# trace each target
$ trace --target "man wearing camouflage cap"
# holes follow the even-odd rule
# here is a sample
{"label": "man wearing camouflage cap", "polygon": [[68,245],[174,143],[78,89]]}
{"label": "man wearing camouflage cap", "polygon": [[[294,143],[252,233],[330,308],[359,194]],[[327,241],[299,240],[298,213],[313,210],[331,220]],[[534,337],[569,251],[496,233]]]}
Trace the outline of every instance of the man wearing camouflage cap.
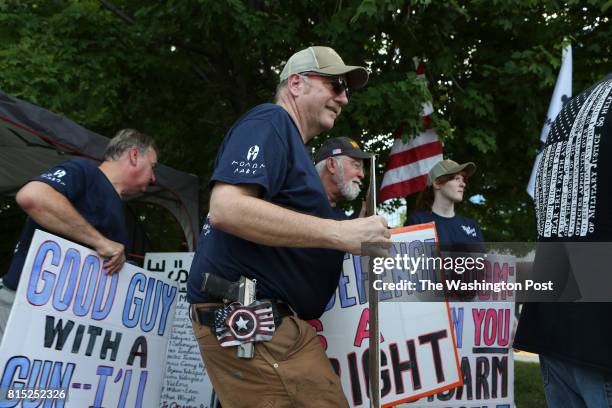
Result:
{"label": "man wearing camouflage cap", "polygon": [[[364,86],[369,75],[363,67],[345,65],[339,55],[330,47],[310,47],[294,54],[282,70],[274,104],[260,104],[240,118],[228,132],[219,151],[210,183],[211,191],[209,210],[198,244],[188,279],[188,299],[191,304],[193,326],[210,379],[224,407],[289,406],[348,407],[339,382],[313,329],[306,320],[320,317],[337,286],[344,253],[360,254],[362,242],[375,241],[387,242],[390,238],[385,220],[378,216],[344,221],[337,220],[304,144],[323,131],[331,129],[349,98],[349,90]],[[271,341],[255,341],[255,356],[250,359],[237,358],[236,347],[223,347],[220,332],[240,333],[250,330],[250,322],[239,320],[217,318],[228,308],[221,299],[202,289],[205,273],[236,282],[241,276],[257,280],[257,300],[271,302],[276,329]]]}

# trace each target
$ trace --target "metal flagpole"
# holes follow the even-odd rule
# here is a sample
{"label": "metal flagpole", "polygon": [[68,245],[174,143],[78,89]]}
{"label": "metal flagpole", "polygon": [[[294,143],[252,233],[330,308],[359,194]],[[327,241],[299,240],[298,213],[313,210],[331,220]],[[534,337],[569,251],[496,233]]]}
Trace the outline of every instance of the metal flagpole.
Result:
{"label": "metal flagpole", "polygon": [[[370,407],[376,408],[380,408],[380,336],[378,306],[378,292],[374,289],[373,284],[376,277],[373,271],[373,257],[370,257],[368,271],[368,292],[369,314],[369,371]],[[370,158],[370,175],[369,192],[366,203],[366,214],[369,216],[376,215],[376,203],[377,199],[376,188],[376,158],[374,154]]]}

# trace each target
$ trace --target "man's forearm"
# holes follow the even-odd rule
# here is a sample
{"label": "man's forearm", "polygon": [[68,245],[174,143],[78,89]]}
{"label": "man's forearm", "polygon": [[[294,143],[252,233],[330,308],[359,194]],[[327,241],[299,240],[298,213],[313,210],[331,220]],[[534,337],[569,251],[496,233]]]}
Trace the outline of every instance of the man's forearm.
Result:
{"label": "man's forearm", "polygon": [[249,185],[231,185],[219,183],[212,190],[210,205],[210,216],[213,227],[247,240],[263,245],[285,247],[320,248],[334,249],[360,255],[362,242],[387,242],[390,236],[385,220],[379,216],[343,221],[324,219],[287,209],[259,198],[257,187]]}
{"label": "man's forearm", "polygon": [[256,243],[270,246],[291,247],[304,247],[337,248],[339,244],[339,239],[335,238],[338,234],[337,221],[319,218],[293,211],[255,197],[245,196],[237,200],[225,202],[216,209],[211,202],[211,222],[214,227],[231,234]]}
{"label": "man's forearm", "polygon": [[41,182],[30,182],[20,190],[16,198],[18,203],[27,214],[36,222],[47,230],[60,235],[76,242],[95,248],[99,247],[101,242],[106,239],[80,215],[65,196],[59,193],[51,187]]}

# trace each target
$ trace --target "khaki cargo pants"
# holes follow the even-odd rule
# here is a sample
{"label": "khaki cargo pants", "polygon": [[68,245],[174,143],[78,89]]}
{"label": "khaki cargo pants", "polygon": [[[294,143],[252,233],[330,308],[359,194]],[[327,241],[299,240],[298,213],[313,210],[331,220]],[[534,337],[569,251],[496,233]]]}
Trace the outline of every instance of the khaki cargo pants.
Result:
{"label": "khaki cargo pants", "polygon": [[[192,323],[207,373],[220,400],[223,408],[281,408],[296,407],[337,408],[348,407],[348,403],[342,390],[340,380],[333,369],[312,326],[296,316],[289,316],[284,318],[271,341],[255,343],[255,357],[251,359],[244,359],[236,357],[236,347],[221,347],[211,329],[194,321]],[[202,304],[193,307],[210,309],[210,305]]]}

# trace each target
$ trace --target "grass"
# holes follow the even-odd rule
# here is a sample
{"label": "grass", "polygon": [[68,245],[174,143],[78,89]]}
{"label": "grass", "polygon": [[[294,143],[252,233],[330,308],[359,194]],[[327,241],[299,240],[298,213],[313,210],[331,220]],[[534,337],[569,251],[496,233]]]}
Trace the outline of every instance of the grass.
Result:
{"label": "grass", "polygon": [[516,408],[547,408],[540,372],[539,364],[530,362],[514,361],[514,373],[515,379],[514,395]]}

